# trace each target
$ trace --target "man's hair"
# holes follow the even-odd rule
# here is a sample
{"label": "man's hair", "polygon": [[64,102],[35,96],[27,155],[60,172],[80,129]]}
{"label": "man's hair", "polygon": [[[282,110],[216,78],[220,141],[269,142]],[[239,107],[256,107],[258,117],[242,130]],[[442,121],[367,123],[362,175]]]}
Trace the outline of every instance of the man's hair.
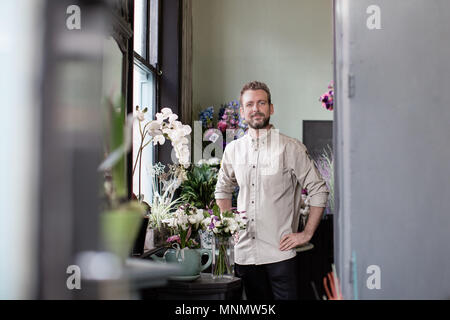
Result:
{"label": "man's hair", "polygon": [[246,90],[264,90],[267,94],[269,106],[271,103],[271,95],[270,91],[268,87],[265,83],[257,81],[251,81],[243,86],[243,87],[240,94],[240,102],[242,106],[242,96]]}

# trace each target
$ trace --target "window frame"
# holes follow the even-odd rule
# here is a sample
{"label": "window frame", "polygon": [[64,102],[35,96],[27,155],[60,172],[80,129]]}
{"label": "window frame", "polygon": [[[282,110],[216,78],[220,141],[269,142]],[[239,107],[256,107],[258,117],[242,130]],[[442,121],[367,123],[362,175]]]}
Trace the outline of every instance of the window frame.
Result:
{"label": "window frame", "polygon": [[[160,84],[162,72],[160,68],[161,46],[161,23],[162,17],[161,10],[162,0],[152,0],[157,1],[158,9],[157,16],[156,14],[158,28],[156,37],[157,49],[157,53],[155,67],[150,62],[150,32],[151,18],[152,16],[150,10],[151,0],[146,0],[145,25],[145,57],[141,56],[134,48],[134,33],[135,27],[134,22],[135,0],[128,0],[130,8],[129,13],[129,18],[130,24],[133,34],[129,40],[130,54],[128,58],[128,84],[127,89],[128,93],[127,97],[127,114],[132,116],[134,107],[133,102],[134,70],[135,64],[145,72],[153,74],[155,85],[155,101],[154,112],[159,111],[160,99]],[[133,144],[131,149],[127,156],[127,160],[128,164],[127,168],[128,194],[129,199],[133,199],[133,166],[134,162],[133,155]],[[151,145],[147,146],[153,148],[154,162],[159,158],[158,149]]]}
{"label": "window frame", "polygon": [[[134,64],[136,60],[147,69],[155,74],[155,80],[156,84],[155,93],[156,96],[155,111],[160,111],[161,106],[170,106],[175,113],[182,115],[181,104],[181,59],[182,55],[181,51],[182,43],[182,0],[154,0],[158,2],[158,19],[157,23],[158,29],[156,37],[158,46],[157,51],[157,61],[154,67],[147,58],[150,51],[148,49],[145,57],[135,59],[134,48],[134,36],[130,37],[128,44],[129,51],[127,69],[127,114],[133,113],[133,94]],[[166,164],[171,162],[170,155],[172,150],[170,144],[166,144],[157,146],[154,150],[154,156],[156,161]],[[132,184],[133,180],[132,173],[132,149],[127,156],[127,163],[129,164],[127,168],[129,191],[129,198],[132,199]],[[134,0],[127,0],[129,5],[128,20],[131,25],[130,27],[134,30]],[[149,28],[150,19],[148,19],[147,27]]]}

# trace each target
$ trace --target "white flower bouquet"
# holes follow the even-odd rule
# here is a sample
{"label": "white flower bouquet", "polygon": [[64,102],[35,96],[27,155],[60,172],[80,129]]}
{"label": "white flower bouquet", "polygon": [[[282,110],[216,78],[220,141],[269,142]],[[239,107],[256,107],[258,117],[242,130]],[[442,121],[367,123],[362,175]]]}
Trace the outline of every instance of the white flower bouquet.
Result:
{"label": "white flower bouquet", "polygon": [[170,241],[174,241],[178,242],[181,249],[188,248],[197,248],[199,245],[195,239],[199,231],[202,227],[202,222],[205,218],[205,211],[202,209],[198,209],[195,207],[188,204],[183,204],[185,205],[180,205],[176,211],[172,213],[170,217],[162,221],[172,232],[173,236],[168,239]]}

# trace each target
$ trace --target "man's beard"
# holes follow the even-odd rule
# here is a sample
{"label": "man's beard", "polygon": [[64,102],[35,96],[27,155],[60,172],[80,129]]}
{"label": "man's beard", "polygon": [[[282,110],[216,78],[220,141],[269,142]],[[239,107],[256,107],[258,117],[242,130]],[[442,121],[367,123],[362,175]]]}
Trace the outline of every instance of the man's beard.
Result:
{"label": "man's beard", "polygon": [[264,114],[256,114],[264,117],[262,122],[258,122],[257,124],[253,124],[253,121],[249,121],[248,124],[252,129],[262,129],[268,126],[270,121],[270,116],[269,116],[266,118]]}

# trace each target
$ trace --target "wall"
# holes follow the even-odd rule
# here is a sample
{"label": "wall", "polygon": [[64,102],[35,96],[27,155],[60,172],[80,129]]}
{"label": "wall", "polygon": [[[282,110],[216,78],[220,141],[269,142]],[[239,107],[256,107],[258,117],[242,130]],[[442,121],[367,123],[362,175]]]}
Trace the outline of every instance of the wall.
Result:
{"label": "wall", "polygon": [[332,27],[332,0],[193,0],[193,120],[197,120],[199,111],[214,104],[217,113],[221,104],[239,98],[240,90],[244,83],[253,80],[265,81],[271,90],[275,113],[272,117],[272,123],[283,133],[302,140],[302,120],[333,120],[332,113],[322,107],[318,99],[332,79],[333,42]]}

